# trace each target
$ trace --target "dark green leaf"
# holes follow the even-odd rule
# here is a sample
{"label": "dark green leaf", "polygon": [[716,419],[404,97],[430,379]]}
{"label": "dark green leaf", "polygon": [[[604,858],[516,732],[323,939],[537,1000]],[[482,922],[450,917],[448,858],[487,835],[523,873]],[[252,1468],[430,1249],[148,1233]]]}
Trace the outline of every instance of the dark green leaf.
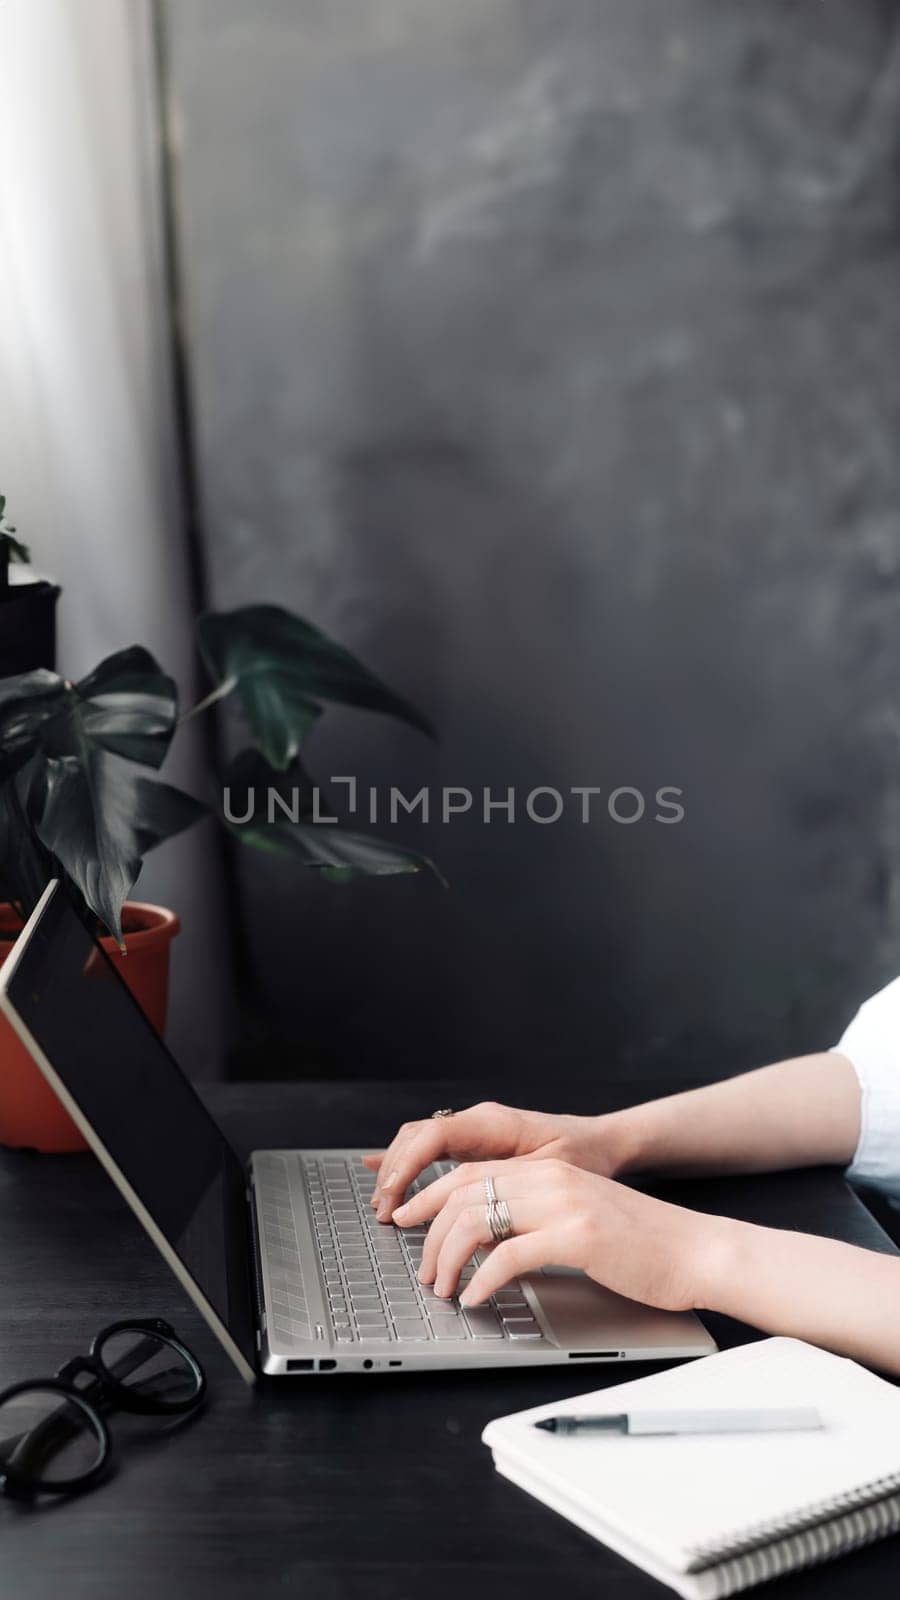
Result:
{"label": "dark green leaf", "polygon": [[14,537],[16,530],[14,526],[4,521],[6,498],[0,494],[0,556],[4,557],[7,561],[11,559],[27,563],[30,559],[30,554],[28,549],[24,544]]}
{"label": "dark green leaf", "polygon": [[280,607],[259,605],[224,613],[208,613],[198,620],[198,638],[203,658],[217,682],[233,681],[243,712],[261,751],[272,766],[284,771],[296,754],[311,723],[320,712],[320,701],[341,703],[398,717],[427,734],[434,735],[430,722],[412,705],[384,684],[349,652],[307,622]]}
{"label": "dark green leaf", "polygon": [[89,744],[157,769],[161,765],[169,746],[177,720],[177,693],[174,681],[162,672],[151,655],[138,646],[108,656],[93,673],[74,686],[54,673],[40,670],[0,680],[0,770],[16,764],[39,743],[53,756],[82,755]]}
{"label": "dark green leaf", "polygon": [[127,772],[133,788],[135,772],[119,758],[95,749],[84,762],[71,755],[48,759],[43,765],[35,830],[38,836],[82,894],[87,905],[121,944],[121,910],[142,865],[140,850],[129,814],[125,788],[118,785],[116,778]]}
{"label": "dark green leaf", "polygon": [[[314,803],[314,782],[299,757],[295,757],[285,770],[274,769],[256,748],[247,748],[233,757],[226,770],[224,784],[228,792],[228,809],[232,815],[242,815],[255,806],[261,814],[265,812],[267,791],[274,789],[300,818],[312,818]],[[327,813],[327,800],[320,794],[319,810]]]}
{"label": "dark green leaf", "polygon": [[36,747],[41,726],[57,715],[70,692],[64,680],[53,672],[40,669],[27,673],[13,676],[0,680],[0,772],[7,772],[21,766]]}
{"label": "dark green leaf", "polygon": [[140,775],[135,781],[133,821],[139,849],[144,854],[211,814],[209,808],[185,792],[169,784]]}
{"label": "dark green leaf", "polygon": [[103,748],[133,761],[158,769],[166,754],[177,723],[177,688],[173,679],[163,672],[151,654],[141,646],[134,646],[109,656],[89,675],[76,684],[74,693],[78,701],[78,715],[85,737]]}
{"label": "dark green leaf", "polygon": [[[247,823],[235,823],[223,818],[230,831],[243,843],[266,852],[287,855],[339,882],[360,875],[392,875],[414,873],[427,868],[441,878],[430,859],[378,838],[350,831],[339,824],[313,821],[313,781],[296,758],[284,774],[274,773],[257,751],[247,750],[236,757],[229,767],[224,783],[228,790],[228,811],[231,816],[251,815]],[[296,822],[277,805],[269,806],[269,790],[278,792],[297,818]],[[327,798],[320,794],[319,815],[331,815]]]}
{"label": "dark green leaf", "polygon": [[21,563],[28,563],[30,559],[30,553],[28,547],[14,537],[7,527],[6,529],[0,529],[0,542],[5,548],[8,557]]}
{"label": "dark green leaf", "polygon": [[36,771],[28,801],[37,837],[79,889],[86,903],[117,940],[121,942],[121,909],[139,873],[144,851],[189,825],[205,812],[203,806],[167,785],[155,783],[137,770],[133,763],[101,748],[89,747],[82,758],[62,754],[45,759]]}
{"label": "dark green leaf", "polygon": [[334,824],[294,823],[286,819],[269,822],[262,816],[243,826],[229,825],[233,833],[244,843],[267,852],[292,856],[307,867],[320,869],[327,876],[337,881],[345,881],[358,875],[393,875],[415,873],[426,867],[436,870],[428,858],[389,844],[373,836],[358,834]]}
{"label": "dark green leaf", "polygon": [[[204,811],[196,802],[167,785],[153,783],[138,767],[160,767],[176,726],[177,700],[175,685],[146,650],[136,647],[115,653],[76,686],[49,672],[36,672],[0,681],[0,773],[8,774],[5,837],[0,840],[0,861],[7,876],[19,878],[18,853],[28,851],[30,835],[45,879],[48,869],[40,854],[42,848],[79,889],[87,905],[117,938],[121,938],[121,907],[138,874],[144,852],[197,819]],[[21,810],[13,819],[14,802]]]}
{"label": "dark green leaf", "polygon": [[28,768],[0,783],[0,893],[20,906],[28,915],[37,903],[53,872],[52,862],[34,838],[27,813],[28,798],[33,774]]}
{"label": "dark green leaf", "polygon": [[59,696],[66,690],[65,680],[53,671],[41,668],[0,679],[0,720],[20,703],[42,696]]}

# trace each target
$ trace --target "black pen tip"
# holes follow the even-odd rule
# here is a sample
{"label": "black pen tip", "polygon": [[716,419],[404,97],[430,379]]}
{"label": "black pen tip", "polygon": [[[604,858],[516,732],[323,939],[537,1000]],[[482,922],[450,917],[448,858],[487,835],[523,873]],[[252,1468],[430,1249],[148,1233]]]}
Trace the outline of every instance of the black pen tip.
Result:
{"label": "black pen tip", "polygon": [[556,1422],[555,1418],[545,1418],[536,1421],[535,1426],[540,1429],[551,1432],[556,1432]]}

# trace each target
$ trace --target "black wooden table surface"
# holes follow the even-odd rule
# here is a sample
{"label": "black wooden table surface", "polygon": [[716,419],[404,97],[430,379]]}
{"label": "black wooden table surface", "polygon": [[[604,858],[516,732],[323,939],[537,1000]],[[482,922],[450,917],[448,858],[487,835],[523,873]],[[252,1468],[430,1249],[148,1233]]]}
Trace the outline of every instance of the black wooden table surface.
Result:
{"label": "black wooden table surface", "polygon": [[[159,1600],[288,1596],[312,1600],[515,1600],[551,1590],[567,1600],[662,1598],[668,1592],[496,1475],[479,1435],[489,1418],[655,1369],[648,1365],[485,1373],[350,1375],[244,1385],[91,1156],[48,1157],[0,1151],[0,1288],[3,1328],[0,1387],[21,1377],[46,1375],[87,1344],[100,1325],[127,1314],[168,1316],[208,1367],[211,1394],[203,1415],[172,1433],[116,1416],[113,1420],[117,1465],[111,1480],[82,1499],[32,1505],[0,1500],[0,1595],[18,1600]],[[483,1085],[389,1084],[226,1085],[209,1089],[207,1099],[240,1152],[271,1145],[376,1145],[403,1119],[480,1097]],[[894,1248],[836,1171],[814,1170],[771,1177],[678,1185],[685,1203],[773,1225],[806,1229],[886,1251]],[[896,1591],[897,1546],[892,1542],[812,1573],[783,1580],[771,1593],[806,1600],[864,1594],[871,1600]],[[709,1318],[721,1345],[751,1337],[747,1329]],[[585,1090],[564,1096],[557,1085],[554,1101],[586,1111]],[[626,1102],[625,1091],[608,1091],[605,1103]]]}

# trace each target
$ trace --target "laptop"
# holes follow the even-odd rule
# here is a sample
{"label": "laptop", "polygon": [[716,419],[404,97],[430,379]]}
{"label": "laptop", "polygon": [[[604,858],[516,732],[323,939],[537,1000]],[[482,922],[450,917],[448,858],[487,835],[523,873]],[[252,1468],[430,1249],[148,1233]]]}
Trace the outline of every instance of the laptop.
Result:
{"label": "laptop", "polygon": [[[569,1269],[549,1267],[510,1283],[477,1311],[437,1298],[416,1280],[426,1230],[377,1223],[369,1203],[374,1181],[356,1149],[275,1149],[255,1151],[244,1166],[58,882],[48,886],[0,970],[0,1007],[131,1208],[247,1383],[264,1374],[295,1377],[349,1371],[369,1373],[696,1357],[714,1352],[715,1344],[694,1314],[658,1311],[621,1298]],[[417,1181],[422,1186],[452,1165],[439,1162]]]}

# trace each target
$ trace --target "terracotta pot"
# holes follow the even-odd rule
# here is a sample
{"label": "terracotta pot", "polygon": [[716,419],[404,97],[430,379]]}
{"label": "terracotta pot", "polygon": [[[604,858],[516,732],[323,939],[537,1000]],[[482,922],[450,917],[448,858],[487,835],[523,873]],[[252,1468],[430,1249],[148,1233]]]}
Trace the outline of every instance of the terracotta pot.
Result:
{"label": "terracotta pot", "polygon": [[[0,1016],[0,1144],[33,1148],[43,1152],[81,1151],[87,1148],[84,1139],[4,1017]],[[163,907],[131,901],[124,908],[123,923],[126,951],[124,957],[110,936],[100,940],[152,1024],[163,1034],[167,1011],[170,944],[181,928],[177,915]],[[0,957],[4,957],[21,927],[21,921],[9,905],[0,903]]]}

